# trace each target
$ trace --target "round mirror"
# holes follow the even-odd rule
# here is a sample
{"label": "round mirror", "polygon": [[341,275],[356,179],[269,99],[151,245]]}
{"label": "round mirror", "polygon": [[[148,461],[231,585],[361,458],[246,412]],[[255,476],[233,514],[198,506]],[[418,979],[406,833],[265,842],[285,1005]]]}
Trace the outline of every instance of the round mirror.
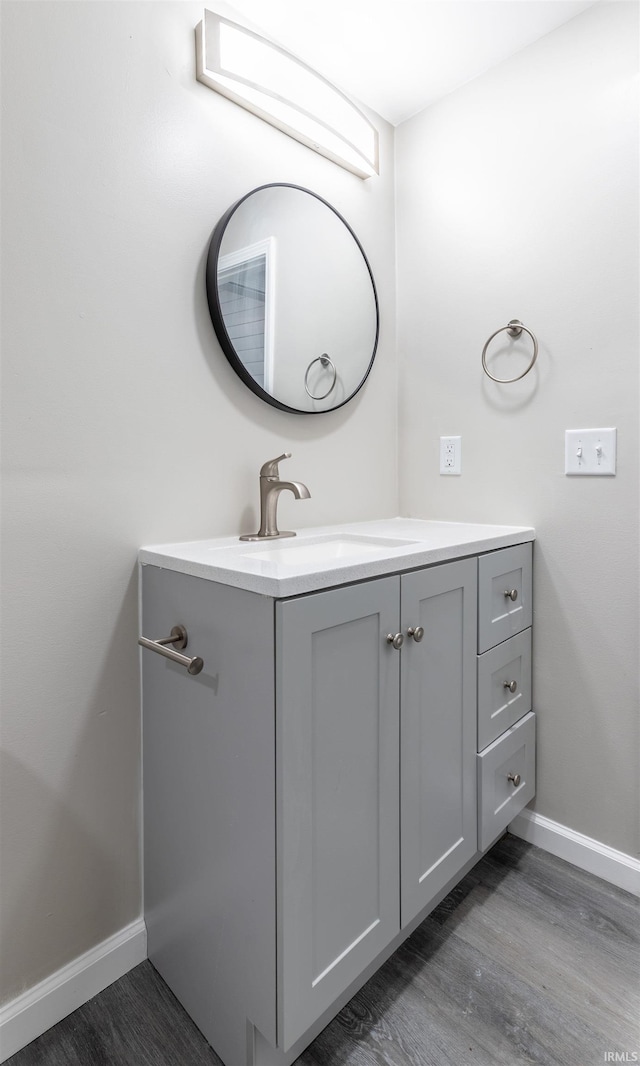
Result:
{"label": "round mirror", "polygon": [[346,403],[363,386],[376,354],[379,321],[377,295],[369,263],[356,236],[341,215],[322,198],[304,188],[288,184],[269,184],[251,191],[227,211],[214,230],[207,259],[206,282],[210,314],[221,348],[234,369],[255,394],[279,409],[299,413],[318,413],[336,409]]}

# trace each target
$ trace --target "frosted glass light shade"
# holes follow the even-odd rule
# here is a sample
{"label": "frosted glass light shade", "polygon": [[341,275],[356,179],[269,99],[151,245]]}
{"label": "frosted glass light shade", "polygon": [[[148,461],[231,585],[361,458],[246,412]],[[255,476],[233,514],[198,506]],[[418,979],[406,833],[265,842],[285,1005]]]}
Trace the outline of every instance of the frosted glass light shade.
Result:
{"label": "frosted glass light shade", "polygon": [[197,79],[321,154],[363,178],[378,173],[378,132],[366,116],[342,93],[323,77],[285,50],[253,32],[206,9],[203,20],[196,29],[196,69]]}

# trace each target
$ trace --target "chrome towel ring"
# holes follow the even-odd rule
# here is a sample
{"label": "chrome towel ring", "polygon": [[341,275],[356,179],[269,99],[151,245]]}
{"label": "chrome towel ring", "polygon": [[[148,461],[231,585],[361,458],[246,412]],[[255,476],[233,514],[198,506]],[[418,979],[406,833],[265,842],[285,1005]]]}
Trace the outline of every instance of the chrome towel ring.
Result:
{"label": "chrome towel ring", "polygon": [[[489,378],[495,382],[500,383],[511,383],[519,380],[525,376],[533,367],[536,361],[538,353],[538,342],[533,332],[521,322],[517,318],[509,321],[508,326],[502,327],[493,333],[488,339],[482,351],[482,368]],[[531,337],[533,344],[533,353],[532,358],[529,364],[523,372],[515,377],[504,379],[498,378],[491,374],[486,363],[486,355],[488,347],[492,340],[501,332],[506,330],[512,338],[519,336],[523,330]]]}
{"label": "chrome towel ring", "polygon": [[[322,355],[312,360],[309,365],[305,374],[304,384],[306,393],[314,400],[321,400],[329,396],[335,386],[337,378],[337,371],[335,365],[329,356],[325,352]],[[323,368],[331,367],[333,374],[333,379],[329,388],[323,395],[315,395],[310,391],[308,383],[308,378],[310,370],[316,362],[320,362]]]}

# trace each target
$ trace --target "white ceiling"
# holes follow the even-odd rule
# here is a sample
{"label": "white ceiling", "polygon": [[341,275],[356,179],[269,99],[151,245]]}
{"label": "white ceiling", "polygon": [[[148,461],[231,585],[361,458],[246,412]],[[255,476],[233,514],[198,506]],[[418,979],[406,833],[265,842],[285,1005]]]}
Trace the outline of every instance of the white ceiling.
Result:
{"label": "white ceiling", "polygon": [[270,36],[351,95],[360,100],[395,125],[509,57],[600,0],[231,0],[231,4],[213,3],[214,9],[233,18],[234,11],[245,18],[239,19]]}

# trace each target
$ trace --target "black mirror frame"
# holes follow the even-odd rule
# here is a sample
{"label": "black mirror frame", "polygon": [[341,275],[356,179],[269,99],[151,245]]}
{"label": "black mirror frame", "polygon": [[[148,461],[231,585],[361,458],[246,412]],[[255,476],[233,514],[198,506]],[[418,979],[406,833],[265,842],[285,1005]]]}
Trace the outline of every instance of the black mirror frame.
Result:
{"label": "black mirror frame", "polygon": [[[223,215],[214,229],[209,246],[206,265],[206,289],[209,312],[216,335],[226,358],[240,378],[256,396],[280,410],[295,414],[310,415],[324,414],[338,409],[350,401],[361,389],[370,373],[377,351],[380,324],[378,295],[369,261],[359,240],[351,227],[340,213],[327,201],[309,189],[292,183],[273,182],[252,189],[232,205]],[[239,358],[227,331],[222,314],[217,281],[217,267],[219,254],[226,227],[231,218],[244,201],[256,193],[268,188],[290,188],[309,194],[326,206],[339,218],[353,238],[361,253],[371,281],[375,305],[376,327],[371,359],[359,384],[348,397],[335,406],[319,411],[307,411],[285,405],[260,387]]]}

